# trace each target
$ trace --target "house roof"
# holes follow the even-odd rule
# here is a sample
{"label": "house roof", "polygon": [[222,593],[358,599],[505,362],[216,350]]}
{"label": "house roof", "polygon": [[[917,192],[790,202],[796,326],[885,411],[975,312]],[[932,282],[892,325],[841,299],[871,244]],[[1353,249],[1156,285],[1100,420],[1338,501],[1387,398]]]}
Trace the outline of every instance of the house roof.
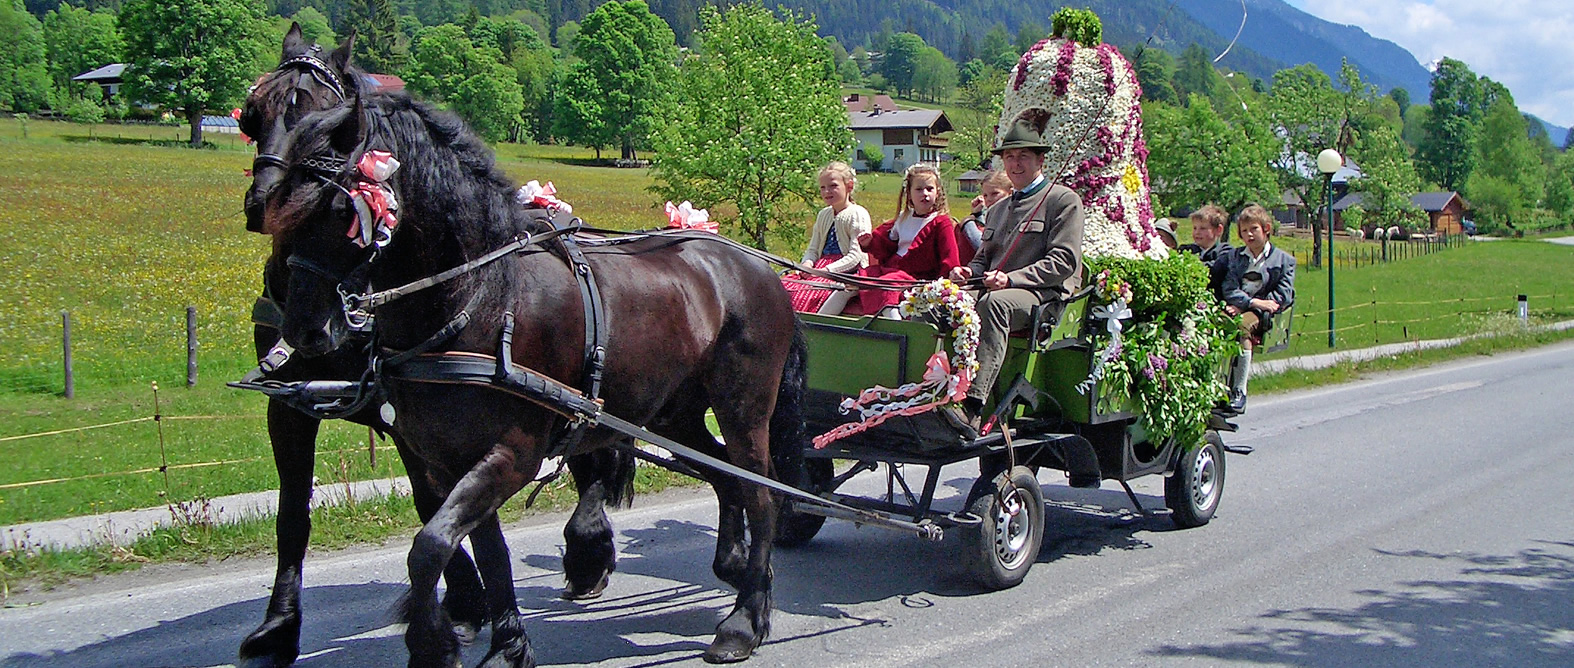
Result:
{"label": "house roof", "polygon": [[124,71],[127,65],[123,63],[112,63],[73,77],[72,81],[116,83],[120,82]]}
{"label": "house roof", "polygon": [[1352,192],[1335,201],[1332,208],[1337,211],[1343,211],[1353,207],[1361,205],[1363,202],[1362,194],[1358,192]]}
{"label": "house roof", "polygon": [[876,108],[886,111],[896,111],[898,108],[890,96],[886,94],[867,95],[853,93],[843,100],[849,112],[862,112]]}
{"label": "house roof", "polygon": [[963,173],[957,177],[957,180],[962,181],[970,181],[968,180],[980,181],[988,176],[988,172],[983,170],[974,169]]}
{"label": "house roof", "polygon": [[913,109],[888,112],[850,112],[850,128],[854,130],[869,129],[926,129],[934,133],[948,132],[954,128],[942,110],[924,109]]}
{"label": "house roof", "polygon": [[238,127],[238,121],[228,115],[204,115],[201,123],[203,127]]}
{"label": "house roof", "polygon": [[1281,201],[1282,205],[1287,207],[1304,206],[1304,202],[1293,189],[1285,189],[1281,196]]}
{"label": "house roof", "polygon": [[1457,197],[1465,210],[1474,208],[1456,192],[1448,191],[1446,192],[1428,192],[1415,194],[1410,198],[1412,203],[1423,210],[1429,212],[1436,212],[1444,210],[1451,201]]}
{"label": "house roof", "polygon": [[400,77],[392,75],[378,74],[369,73],[364,75],[363,81],[374,90],[381,92],[393,92],[405,89],[405,83]]}

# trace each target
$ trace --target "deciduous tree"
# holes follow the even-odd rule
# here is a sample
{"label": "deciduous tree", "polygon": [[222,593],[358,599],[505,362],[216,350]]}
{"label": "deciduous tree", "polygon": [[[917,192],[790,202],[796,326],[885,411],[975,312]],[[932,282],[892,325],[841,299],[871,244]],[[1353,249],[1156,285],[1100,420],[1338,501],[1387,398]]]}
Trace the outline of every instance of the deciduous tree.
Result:
{"label": "deciduous tree", "polygon": [[206,110],[221,108],[238,100],[256,76],[252,37],[265,27],[261,4],[255,0],[127,0],[120,17],[129,65],[124,76],[133,98],[184,109],[190,126],[190,146],[201,147],[201,119]]}
{"label": "deciduous tree", "polygon": [[1484,118],[1474,147],[1475,163],[1464,189],[1468,199],[1477,205],[1478,215],[1491,223],[1513,227],[1531,210],[1540,206],[1545,190],[1545,168],[1527,136],[1526,122],[1509,98],[1499,96]]}
{"label": "deciduous tree", "polygon": [[1414,224],[1420,211],[1409,198],[1420,189],[1420,181],[1408,156],[1408,149],[1390,125],[1379,124],[1361,131],[1351,153],[1361,167],[1363,175],[1350,183],[1351,190],[1362,194],[1362,207],[1369,215],[1369,220],[1385,227]]}
{"label": "deciduous tree", "polygon": [[1205,97],[1193,94],[1186,109],[1151,103],[1144,105],[1144,132],[1150,152],[1147,165],[1158,196],[1167,204],[1196,208],[1208,203],[1216,203],[1230,211],[1238,211],[1249,203],[1259,203],[1273,209],[1277,203],[1280,190],[1269,161],[1277,152],[1277,146],[1263,119],[1245,115],[1233,125],[1222,120]]}
{"label": "deciduous tree", "polygon": [[1418,168],[1422,177],[1438,184],[1447,190],[1462,190],[1475,164],[1475,139],[1482,116],[1480,87],[1476,77],[1463,62],[1443,57],[1433,74],[1431,81],[1430,110],[1417,154]]}
{"label": "deciduous tree", "polygon": [[585,17],[573,47],[578,59],[561,86],[554,126],[556,135],[596,148],[617,144],[624,159],[634,159],[636,148],[644,146],[672,99],[671,89],[676,73],[677,49],[672,30],[640,0],[612,1],[602,5]]}
{"label": "deciduous tree", "polygon": [[887,42],[881,65],[881,73],[887,82],[899,95],[910,96],[914,87],[914,75],[918,67],[920,57],[926,46],[922,38],[915,34],[906,32],[893,35]]}
{"label": "deciduous tree", "polygon": [[98,89],[90,84],[72,83],[72,78],[96,68],[121,61],[124,46],[114,13],[107,11],[90,12],[63,2],[58,8],[46,14],[43,23],[43,33],[48,59],[50,75],[62,102],[66,97],[79,98],[90,85],[96,99]]}
{"label": "deciduous tree", "polygon": [[0,0],[0,42],[5,45],[0,51],[0,106],[23,112],[34,112],[48,102],[49,73],[46,67],[46,50],[42,27],[37,19],[27,12],[21,0]]}
{"label": "deciduous tree", "polygon": [[703,49],[683,62],[677,104],[657,138],[654,171],[659,183],[654,190],[672,201],[689,200],[707,209],[729,204],[738,211],[737,226],[752,245],[765,249],[769,232],[802,212],[790,204],[816,201],[818,167],[847,155],[853,145],[829,51],[817,36],[813,20],[787,11],[781,20],[758,4],[742,4],[721,11],[709,6],[701,10]]}

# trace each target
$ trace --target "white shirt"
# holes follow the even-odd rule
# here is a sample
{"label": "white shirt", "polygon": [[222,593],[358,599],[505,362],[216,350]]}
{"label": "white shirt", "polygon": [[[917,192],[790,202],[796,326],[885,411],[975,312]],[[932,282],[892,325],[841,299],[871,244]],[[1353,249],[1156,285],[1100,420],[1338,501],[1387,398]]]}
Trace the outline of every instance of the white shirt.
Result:
{"label": "white shirt", "polygon": [[1249,247],[1243,246],[1241,250],[1246,253],[1249,260],[1247,271],[1247,276],[1256,271],[1258,279],[1242,278],[1241,290],[1253,298],[1257,298],[1258,293],[1266,283],[1267,273],[1264,269],[1264,264],[1272,249],[1271,243],[1266,243],[1261,253],[1256,255],[1252,254]]}
{"label": "white shirt", "polygon": [[921,217],[910,214],[904,219],[894,224],[891,233],[897,243],[897,255],[902,257],[906,255],[918,233],[939,214],[937,210],[927,216]]}

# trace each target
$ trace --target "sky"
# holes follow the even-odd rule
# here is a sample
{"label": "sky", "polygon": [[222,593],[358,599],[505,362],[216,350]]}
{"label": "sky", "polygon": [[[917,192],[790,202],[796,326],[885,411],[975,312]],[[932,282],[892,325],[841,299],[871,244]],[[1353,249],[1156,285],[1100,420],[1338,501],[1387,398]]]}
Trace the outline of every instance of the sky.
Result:
{"label": "sky", "polygon": [[[1327,21],[1359,26],[1374,36],[1392,41],[1412,52],[1423,65],[1445,56],[1465,62],[1475,73],[1507,85],[1520,109],[1563,127],[1574,126],[1574,0],[1286,0],[1290,4]],[[1425,103],[1425,92],[1420,93],[1418,102]]]}

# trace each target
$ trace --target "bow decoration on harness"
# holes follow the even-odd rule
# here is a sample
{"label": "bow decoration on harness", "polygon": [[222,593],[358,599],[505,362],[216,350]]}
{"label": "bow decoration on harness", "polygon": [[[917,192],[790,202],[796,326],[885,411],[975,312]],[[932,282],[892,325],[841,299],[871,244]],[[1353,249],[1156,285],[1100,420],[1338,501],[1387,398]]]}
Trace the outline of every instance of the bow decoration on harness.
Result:
{"label": "bow decoration on harness", "polygon": [[697,209],[688,201],[684,201],[679,205],[675,205],[669,201],[665,203],[665,210],[669,220],[668,229],[696,229],[714,233],[718,233],[718,227],[717,223],[709,219],[708,211],[704,209]]}
{"label": "bow decoration on harness", "polygon": [[398,223],[397,216],[398,204],[393,191],[386,181],[401,167],[399,161],[386,151],[373,150],[365,152],[357,163],[357,170],[361,178],[348,191],[357,215],[346,234],[360,249],[372,245],[381,248],[387,245]]}
{"label": "bow decoration on harness", "polygon": [[526,207],[535,207],[548,210],[552,219],[556,222],[560,216],[571,216],[573,211],[572,206],[556,197],[557,192],[553,183],[549,181],[543,186],[538,180],[531,180],[516,191],[515,196],[516,203]]}

